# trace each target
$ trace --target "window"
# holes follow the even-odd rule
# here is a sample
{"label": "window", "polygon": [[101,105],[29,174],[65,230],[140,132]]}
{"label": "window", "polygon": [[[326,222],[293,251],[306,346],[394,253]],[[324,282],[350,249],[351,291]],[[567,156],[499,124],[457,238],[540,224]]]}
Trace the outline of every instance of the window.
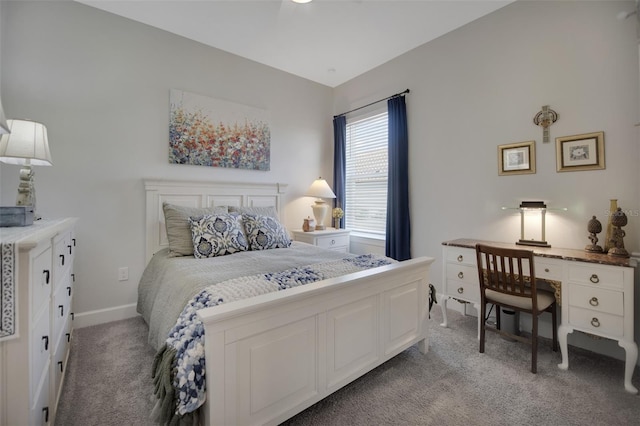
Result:
{"label": "window", "polygon": [[365,118],[355,119],[347,123],[346,130],[345,215],[345,227],[352,231],[367,234],[372,237],[384,238],[386,230],[387,187],[388,165],[388,118],[386,111]]}

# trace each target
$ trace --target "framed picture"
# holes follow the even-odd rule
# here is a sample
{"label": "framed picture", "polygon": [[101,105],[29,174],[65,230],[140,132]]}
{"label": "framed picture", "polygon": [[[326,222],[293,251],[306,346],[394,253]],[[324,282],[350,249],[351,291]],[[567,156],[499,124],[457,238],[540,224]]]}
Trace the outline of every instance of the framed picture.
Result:
{"label": "framed picture", "polygon": [[498,155],[499,175],[532,174],[536,173],[535,148],[535,141],[522,142],[502,145],[498,145]]}
{"label": "framed picture", "polygon": [[556,148],[557,172],[579,171],[605,169],[604,132],[595,132],[591,133],[556,138]]}

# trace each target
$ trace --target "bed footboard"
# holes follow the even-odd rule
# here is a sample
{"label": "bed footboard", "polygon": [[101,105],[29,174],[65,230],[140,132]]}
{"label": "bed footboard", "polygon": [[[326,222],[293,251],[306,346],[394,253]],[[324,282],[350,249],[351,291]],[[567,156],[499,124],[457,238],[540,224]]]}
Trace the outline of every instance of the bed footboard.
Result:
{"label": "bed footboard", "polygon": [[310,406],[416,343],[423,353],[427,351],[428,287],[429,268],[434,259],[422,257],[286,290],[205,309],[197,312],[205,325],[205,337],[207,401],[204,408],[205,424],[212,425],[278,424]]}

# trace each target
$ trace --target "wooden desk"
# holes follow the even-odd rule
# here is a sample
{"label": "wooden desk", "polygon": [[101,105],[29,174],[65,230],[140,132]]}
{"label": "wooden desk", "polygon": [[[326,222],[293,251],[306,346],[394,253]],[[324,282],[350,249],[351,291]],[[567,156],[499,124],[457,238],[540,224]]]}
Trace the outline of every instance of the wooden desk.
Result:
{"label": "wooden desk", "polygon": [[[476,262],[475,243],[483,243],[508,248],[532,249],[534,253],[536,277],[549,281],[560,294],[559,300],[562,305],[561,322],[558,335],[563,362],[557,366],[564,370],[568,369],[567,335],[575,330],[610,339],[616,340],[626,353],[624,386],[627,391],[635,394],[639,391],[630,383],[638,356],[638,350],[634,338],[634,269],[637,265],[634,259],[609,256],[605,254],[589,253],[582,250],[523,246],[509,243],[491,242],[469,239],[458,239],[443,242],[443,289],[439,296],[439,301],[443,316],[442,326],[447,327],[446,305],[449,298],[472,304],[479,312],[480,292]],[[482,321],[478,317],[478,336]]]}

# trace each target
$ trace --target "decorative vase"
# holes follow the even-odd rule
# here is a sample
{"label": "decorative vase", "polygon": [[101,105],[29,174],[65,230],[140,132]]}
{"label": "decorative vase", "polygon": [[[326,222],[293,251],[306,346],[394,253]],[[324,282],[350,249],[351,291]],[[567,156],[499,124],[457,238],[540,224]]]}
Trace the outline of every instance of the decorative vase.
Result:
{"label": "decorative vase", "polygon": [[608,213],[608,218],[605,237],[604,244],[604,252],[607,253],[611,247],[613,247],[611,240],[613,236],[613,230],[612,219],[614,214],[617,210],[618,206],[617,205],[617,199],[610,199],[610,207]]}
{"label": "decorative vase", "polygon": [[334,221],[334,225],[335,229],[340,229],[340,220],[342,219],[338,218],[335,218]]}

